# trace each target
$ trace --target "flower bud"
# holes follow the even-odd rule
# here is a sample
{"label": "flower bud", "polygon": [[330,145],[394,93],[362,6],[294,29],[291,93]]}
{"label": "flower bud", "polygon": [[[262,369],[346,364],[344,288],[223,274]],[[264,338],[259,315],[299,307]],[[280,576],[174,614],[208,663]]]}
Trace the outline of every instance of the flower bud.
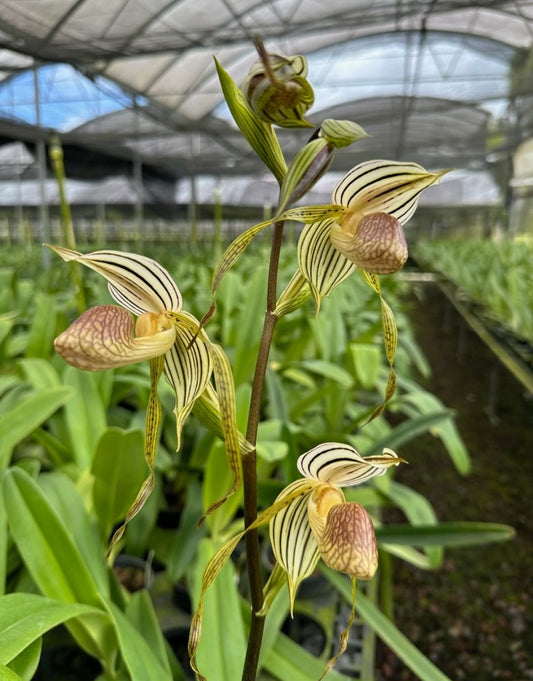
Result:
{"label": "flower bud", "polygon": [[285,57],[274,54],[268,54],[261,45],[260,53],[261,59],[253,64],[242,86],[243,93],[252,111],[263,121],[286,128],[303,127],[313,127],[311,123],[305,120],[305,114],[314,102],[314,95],[312,87],[306,78],[307,72],[307,62],[304,56]]}
{"label": "flower bud", "polygon": [[342,148],[350,145],[354,142],[358,140],[369,136],[361,126],[351,121],[330,119],[325,119],[322,123],[319,130],[319,136],[325,139],[335,148]]}

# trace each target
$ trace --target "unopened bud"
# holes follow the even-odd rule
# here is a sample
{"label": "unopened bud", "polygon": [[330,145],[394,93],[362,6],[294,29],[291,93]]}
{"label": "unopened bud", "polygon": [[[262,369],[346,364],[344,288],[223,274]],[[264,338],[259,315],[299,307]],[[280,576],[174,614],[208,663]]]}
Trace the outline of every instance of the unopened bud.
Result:
{"label": "unopened bud", "polygon": [[274,54],[267,54],[261,41],[255,41],[261,58],[258,62],[253,64],[242,86],[243,93],[252,111],[260,118],[269,123],[288,128],[301,127],[313,127],[311,123],[305,120],[305,114],[314,102],[314,95],[312,87],[306,78],[307,72],[307,60],[302,56],[286,57]]}

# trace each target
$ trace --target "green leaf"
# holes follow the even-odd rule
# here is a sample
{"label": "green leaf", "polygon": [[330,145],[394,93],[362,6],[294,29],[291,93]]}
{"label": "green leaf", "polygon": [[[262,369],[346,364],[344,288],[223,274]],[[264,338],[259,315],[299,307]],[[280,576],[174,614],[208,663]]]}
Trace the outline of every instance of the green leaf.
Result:
{"label": "green leaf", "polygon": [[[426,497],[414,490],[390,478],[373,481],[376,487],[381,490],[383,494],[401,509],[411,524],[415,526],[424,525],[437,525],[437,517],[432,506]],[[443,552],[441,547],[431,544],[424,548],[428,563],[424,567],[437,568],[442,562],[443,556]],[[402,557],[408,561],[411,557],[417,560],[416,553],[404,551]],[[394,552],[391,546],[390,548],[391,552]]]}
{"label": "green leaf", "polygon": [[406,544],[414,546],[428,546],[457,547],[477,545],[500,541],[507,541],[515,537],[516,532],[514,528],[504,524],[467,521],[449,521],[439,523],[435,525],[425,525],[413,526],[405,524],[383,526],[376,528],[376,536],[380,544]]}
{"label": "green leaf", "polygon": [[[101,595],[106,598],[109,596],[109,579],[106,565],[103,555],[102,541],[94,517],[89,515],[85,507],[82,496],[72,479],[60,471],[55,471],[37,476],[37,483],[56,512],[75,543],[96,584]],[[91,482],[81,479],[77,482],[82,486],[84,482]],[[90,478],[87,472],[85,477]]]}
{"label": "green leaf", "polygon": [[[280,681],[317,681],[324,669],[325,663],[317,659],[300,646],[283,634],[279,634],[273,646],[268,653],[264,666],[267,671]],[[349,677],[332,670],[327,675],[327,681],[349,681]]]}
{"label": "green leaf", "polygon": [[66,385],[61,387],[53,388],[31,395],[9,411],[0,416],[0,470],[8,465],[14,446],[32,433],[35,429],[49,418],[55,411],[66,403],[72,396],[72,389]]}
{"label": "green leaf", "polygon": [[[414,416],[404,421],[399,425],[388,431],[386,435],[379,440],[374,442],[365,452],[366,455],[375,455],[381,453],[384,447],[388,447],[392,449],[396,449],[421,434],[429,431],[437,425],[451,418],[452,412],[449,410],[441,408],[440,410],[418,416]],[[408,452],[405,458],[408,458]]]}
{"label": "green leaf", "polygon": [[3,496],[4,495],[0,494],[0,596],[5,593],[6,581],[6,577],[8,573],[7,566],[8,536],[7,516],[4,503]]}
{"label": "green leaf", "polygon": [[35,296],[35,309],[30,330],[26,352],[26,357],[50,357],[53,347],[53,340],[55,335],[57,314],[56,301],[54,297],[45,293],[37,292]]}
{"label": "green leaf", "polygon": [[350,355],[353,362],[356,375],[362,387],[367,390],[371,390],[376,387],[377,380],[382,366],[380,349],[376,345],[361,343],[351,343],[349,346]]}
{"label": "green leaf", "polygon": [[338,365],[324,360],[312,359],[295,363],[294,366],[304,369],[312,373],[319,375],[336,383],[343,388],[350,388],[353,384],[353,378],[347,371]]}
{"label": "green leaf", "polygon": [[54,366],[48,360],[37,357],[31,358],[23,358],[16,363],[21,370],[24,377],[32,386],[36,392],[61,386],[62,382],[60,377]]}
{"label": "green leaf", "polygon": [[237,387],[245,381],[250,381],[254,368],[266,303],[265,299],[266,283],[266,272],[265,268],[260,268],[246,284],[246,293],[242,302],[240,314],[235,319],[235,325],[237,330],[235,347],[232,365],[235,383]]}
{"label": "green leaf", "polygon": [[289,445],[283,439],[283,428],[284,422],[279,419],[272,419],[261,422],[258,427],[257,448],[257,454],[266,461],[273,462],[285,458],[289,451]]}
{"label": "green leaf", "polygon": [[64,375],[65,384],[71,386],[74,392],[72,398],[65,404],[65,415],[72,451],[76,462],[82,471],[90,468],[96,449],[97,444],[107,426],[105,407],[97,386],[96,380],[93,374],[67,366]]}
{"label": "green leaf", "polygon": [[43,639],[40,637],[23,650],[21,653],[10,662],[10,669],[15,672],[25,681],[30,681],[34,676],[39,664],[42,648]]}
{"label": "green leaf", "polygon": [[203,527],[198,529],[198,522],[202,515],[203,511],[201,486],[197,483],[192,483],[187,486],[187,496],[185,505],[182,512],[179,528],[174,534],[170,548],[167,566],[168,574],[173,582],[177,582],[185,573],[193,561],[199,542],[204,533]]}
{"label": "green leaf", "polygon": [[143,636],[126,616],[113,602],[109,606],[114,623],[120,649],[124,663],[130,674],[132,681],[172,681],[172,676],[166,667],[159,659]]}
{"label": "green leaf", "polygon": [[0,666],[0,681],[26,681],[16,673],[7,667],[3,666]]}
{"label": "green leaf", "polygon": [[[444,674],[415,646],[405,636],[364,594],[358,591],[355,605],[357,611],[362,618],[374,631],[381,639],[404,663],[411,670],[423,681],[452,681]],[[331,582],[347,603],[351,604],[351,585],[347,577],[322,566],[321,570],[329,581]]]}
{"label": "green leaf", "polygon": [[7,337],[11,330],[13,326],[13,319],[0,319],[0,344]]}
{"label": "green leaf", "polygon": [[167,654],[163,635],[157,619],[149,592],[145,589],[141,589],[132,594],[127,604],[125,613],[128,618],[135,626],[138,631],[165,668],[166,672],[171,676],[171,670]]}
{"label": "green leaf", "polygon": [[[464,475],[468,474],[471,468],[470,456],[462,438],[451,415],[448,419],[435,424],[431,431],[436,436],[440,438],[445,446],[457,470]],[[434,413],[438,410],[442,410],[443,406],[440,400],[435,396],[421,389],[414,384],[402,380],[400,384],[412,388],[409,392],[402,396],[402,402],[415,408],[418,413],[427,414]],[[410,413],[406,410],[407,414],[413,417],[414,413]]]}
{"label": "green leaf", "polygon": [[[228,465],[226,450],[223,442],[215,441],[210,450],[206,464],[202,492],[204,507],[208,508],[219,500],[222,493],[231,488],[233,481],[233,475]],[[224,504],[217,508],[208,515],[206,521],[213,536],[217,537],[233,518],[242,500],[242,488],[226,500]]]}
{"label": "green leaf", "polygon": [[102,611],[86,605],[75,603],[64,603],[35,594],[23,593],[14,593],[5,595],[0,598],[0,639],[2,643],[0,650],[0,664],[7,665],[31,644],[52,628],[68,620],[88,614],[103,615]]}
{"label": "green leaf", "polygon": [[124,431],[118,428],[108,428],[103,434],[98,443],[91,470],[94,477],[93,494],[93,501],[96,514],[103,532],[103,536],[107,537],[115,524],[124,518],[135,498],[147,474],[147,465],[144,458],[144,433],[140,430]]}
{"label": "green leaf", "polygon": [[[3,475],[3,485],[5,504],[11,530],[16,545],[34,581],[45,596],[67,603],[84,603],[100,609],[105,605],[83,557],[76,546],[73,539],[61,519],[34,480],[20,468],[11,468]],[[75,620],[69,623],[69,628],[80,645],[92,655],[103,658],[114,640],[107,621],[90,617],[89,621]]]}

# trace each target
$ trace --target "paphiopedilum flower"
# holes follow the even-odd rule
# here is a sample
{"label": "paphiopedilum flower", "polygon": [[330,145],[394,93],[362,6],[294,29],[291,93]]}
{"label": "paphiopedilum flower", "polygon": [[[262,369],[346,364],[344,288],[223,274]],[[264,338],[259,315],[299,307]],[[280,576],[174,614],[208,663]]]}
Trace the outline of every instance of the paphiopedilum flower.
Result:
{"label": "paphiopedilum flower", "polygon": [[375,573],[378,565],[378,555],[373,523],[367,511],[358,503],[346,501],[342,488],[360,484],[375,476],[383,475],[390,466],[398,465],[402,461],[391,449],[385,449],[380,456],[362,457],[353,447],[339,443],[324,443],[301,455],[296,463],[303,478],[295,481],[287,486],[276,499],[274,506],[290,498],[289,503],[281,508],[270,521],[270,538],[274,554],[279,565],[286,573],[292,609],[299,583],[313,572],[320,558],[332,569],[363,580],[371,579]]}
{"label": "paphiopedilum flower", "polygon": [[[119,305],[100,305],[89,309],[70,325],[55,341],[55,349],[70,364],[81,369],[94,371],[120,367],[150,359],[151,387],[147,406],[144,456],[149,468],[149,474],[127,514],[124,523],[113,535],[112,547],[122,535],[126,524],[142,507],[154,487],[153,465],[157,444],[161,410],[156,387],[163,371],[175,394],[175,408],[178,450],[183,423],[196,401],[206,395],[208,399],[202,413],[204,419],[225,441],[228,460],[235,481],[231,489],[207,510],[212,511],[240,486],[241,479],[239,434],[236,425],[234,386],[229,363],[221,348],[211,343],[195,317],[182,309],[182,296],[177,286],[167,271],[156,261],[141,255],[110,250],[101,250],[86,254],[60,247],[51,247],[66,261],[74,261],[93,269],[107,280],[110,294]],[[216,375],[217,393],[210,383],[212,373]]]}
{"label": "paphiopedilum flower", "polygon": [[65,261],[75,261],[97,272],[107,280],[110,295],[121,306],[107,305],[95,306],[84,313],[55,340],[55,350],[70,364],[83,370],[101,370],[125,366],[144,360],[164,357],[164,372],[176,396],[175,411],[177,422],[178,447],[182,424],[197,397],[205,390],[212,372],[212,363],[204,332],[199,330],[199,323],[194,316],[182,309],[182,296],[171,276],[160,264],[150,258],[137,254],[108,250],[101,250],[86,254],[60,247],[52,247]]}
{"label": "paphiopedilum flower", "polygon": [[[332,569],[349,575],[354,586],[357,578],[370,580],[377,568],[377,546],[372,520],[360,504],[346,501],[341,488],[360,484],[375,476],[383,475],[389,467],[397,465],[403,461],[390,449],[384,449],[382,455],[363,457],[350,445],[339,443],[324,443],[301,455],[296,463],[303,477],[289,484],[278,496],[272,505],[260,513],[255,521],[244,530],[227,541],[209,561],[202,578],[202,586],[197,608],[192,620],[189,639],[189,651],[192,667],[201,681],[205,681],[196,664],[196,653],[201,637],[205,594],[239,542],[248,531],[269,524],[271,544],[277,562],[269,582],[265,587],[265,603],[262,614],[266,614],[273,597],[282,585],[281,577],[288,582],[291,612],[299,583],[313,572],[320,558]],[[346,631],[342,634],[339,652],[328,661],[324,674],[331,667],[344,649],[353,614],[353,608]]]}
{"label": "paphiopedilum flower", "polygon": [[400,269],[407,259],[407,247],[402,227],[415,213],[421,192],[439,181],[447,171],[429,172],[416,163],[407,163],[385,160],[365,161],[354,167],[339,181],[333,191],[331,204],[290,208],[261,223],[253,226],[237,237],[220,260],[213,276],[213,292],[217,288],[223,276],[236,261],[249,244],[261,231],[274,222],[293,220],[305,223],[298,244],[298,270],[288,292],[283,292],[277,310],[280,314],[290,311],[292,298],[300,305],[300,297],[295,292],[307,286],[318,305],[321,299],[330,293],[333,287],[345,279],[357,268],[371,276],[394,272]]}
{"label": "paphiopedilum flower", "polygon": [[[232,242],[218,263],[213,276],[212,287],[213,297],[226,272],[230,269],[254,238],[264,229],[274,222],[294,220],[306,223],[298,242],[298,268],[288,285],[279,297],[273,314],[278,317],[289,313],[303,304],[312,295],[318,313],[323,298],[358,269],[366,282],[380,297],[383,331],[387,360],[390,366],[384,401],[374,412],[374,416],[378,415],[395,391],[395,376],[393,365],[397,343],[397,329],[392,311],[382,296],[379,275],[396,271],[402,267],[407,257],[407,248],[402,227],[414,213],[423,190],[438,182],[447,170],[432,173],[417,164],[383,160],[375,160],[361,163],[348,172],[334,188],[331,204],[290,208],[246,230]],[[215,310],[213,304],[206,318]],[[309,167],[304,163],[302,173]]]}
{"label": "paphiopedilum flower", "polygon": [[298,246],[299,270],[311,287],[314,296],[324,297],[337,284],[351,274],[357,267],[368,273],[377,275],[395,273],[406,263],[408,252],[403,227],[415,212],[422,191],[439,181],[447,171],[429,172],[416,163],[407,163],[385,160],[373,160],[360,163],[348,172],[336,185],[332,194],[332,215],[325,214],[319,221],[307,220],[307,225],[302,232]]}

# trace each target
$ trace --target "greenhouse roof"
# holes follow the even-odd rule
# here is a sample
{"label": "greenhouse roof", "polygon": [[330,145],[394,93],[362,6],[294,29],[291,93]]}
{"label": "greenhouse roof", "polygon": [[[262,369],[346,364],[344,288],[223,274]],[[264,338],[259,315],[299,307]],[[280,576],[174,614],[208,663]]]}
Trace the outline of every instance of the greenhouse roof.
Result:
{"label": "greenhouse roof", "polygon": [[[190,174],[259,174],[264,171],[230,121],[214,69],[214,54],[238,83],[257,58],[252,39],[259,34],[270,52],[307,55],[310,79],[315,91],[315,104],[308,117],[317,124],[326,117],[346,118],[360,123],[372,136],[337,156],[335,170],[341,170],[364,158],[383,157],[414,160],[429,167],[450,166],[477,170],[509,157],[518,144],[532,136],[533,122],[529,114],[533,85],[527,57],[533,42],[533,2],[438,0],[190,0],[0,0],[0,141],[47,139],[52,131],[59,132],[65,147],[71,147],[69,173],[88,175],[84,150],[121,160],[137,159],[168,176],[179,177]],[[310,133],[281,130],[280,138],[289,158]],[[95,164],[95,173],[102,173],[102,164]]]}

